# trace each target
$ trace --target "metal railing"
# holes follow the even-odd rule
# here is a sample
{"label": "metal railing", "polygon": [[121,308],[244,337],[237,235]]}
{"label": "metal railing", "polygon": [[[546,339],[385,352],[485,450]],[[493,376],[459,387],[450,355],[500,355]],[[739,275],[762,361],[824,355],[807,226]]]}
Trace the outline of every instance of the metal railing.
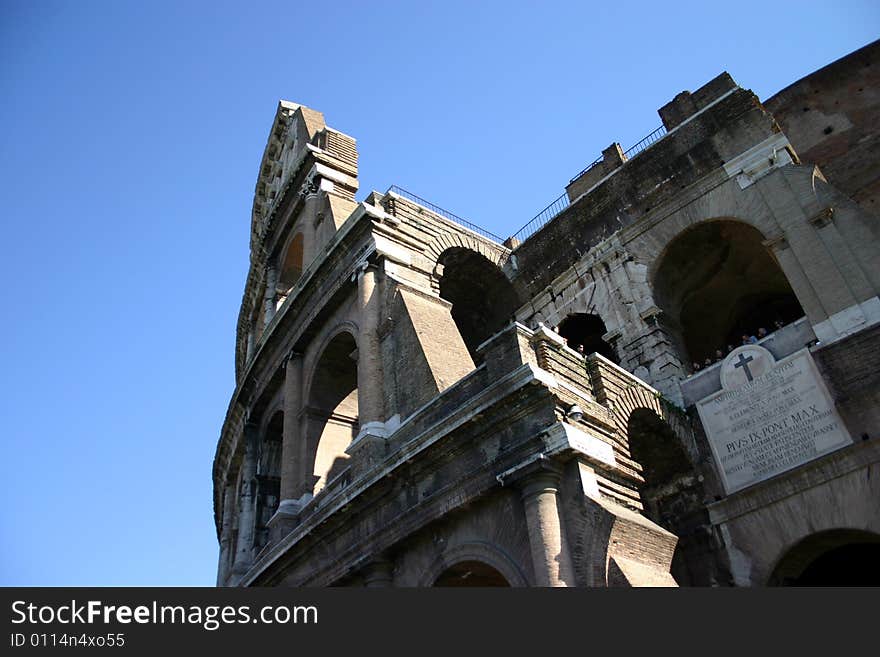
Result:
{"label": "metal railing", "polygon": [[[514,234],[513,238],[521,242],[535,233],[570,205],[567,192],[561,195]],[[624,152],[624,162],[629,161],[655,143],[661,140],[666,134],[666,128],[662,125]],[[604,157],[600,156],[570,180],[572,182],[601,162]]]}
{"label": "metal railing", "polygon": [[566,192],[556,199],[518,231],[514,234],[513,238],[521,242],[531,236],[553,218],[569,206],[570,202]]}
{"label": "metal railing", "polygon": [[[665,126],[662,125],[648,135],[625,151],[623,154],[625,161],[631,159],[664,137],[667,133]],[[569,181],[572,182],[580,177],[592,168],[603,161],[603,155],[599,157],[582,170],[574,177]]]}
{"label": "metal railing", "polygon": [[648,135],[636,144],[624,152],[624,158],[627,160],[631,159],[664,137],[667,133],[665,126],[661,125],[661,126]]}
{"label": "metal railing", "polygon": [[396,185],[392,185],[388,191],[396,194],[423,207],[468,229],[484,237],[499,244],[505,242],[503,238],[464,219]]}
{"label": "metal railing", "polygon": [[570,183],[575,181],[595,166],[602,162],[604,158],[603,156],[599,156],[598,158],[588,165],[575,176],[570,179]]}

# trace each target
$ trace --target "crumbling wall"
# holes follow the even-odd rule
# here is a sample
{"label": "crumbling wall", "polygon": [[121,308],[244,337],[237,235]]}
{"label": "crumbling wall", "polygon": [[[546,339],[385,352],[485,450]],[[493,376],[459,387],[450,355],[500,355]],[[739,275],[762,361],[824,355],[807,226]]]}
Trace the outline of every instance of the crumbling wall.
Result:
{"label": "crumbling wall", "polygon": [[764,105],[773,115],[803,161],[818,165],[830,183],[860,204],[864,210],[880,216],[880,163],[876,156],[880,149],[880,41],[876,41],[803,78],[764,101]]}

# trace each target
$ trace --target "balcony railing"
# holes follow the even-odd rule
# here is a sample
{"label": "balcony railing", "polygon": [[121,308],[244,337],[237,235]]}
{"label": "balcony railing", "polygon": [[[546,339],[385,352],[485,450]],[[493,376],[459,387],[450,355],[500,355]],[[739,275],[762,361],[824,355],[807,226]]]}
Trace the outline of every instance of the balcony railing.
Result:
{"label": "balcony railing", "polygon": [[[514,234],[514,239],[522,242],[536,232],[571,204],[566,192],[549,205]],[[663,125],[655,130],[624,152],[624,158],[625,162],[632,159],[655,143],[662,139],[666,134],[666,129]],[[593,167],[602,162],[603,158],[600,156],[574,177],[571,182],[582,176]]]}
{"label": "balcony railing", "polygon": [[631,159],[664,137],[667,132],[665,126],[662,125],[623,153],[626,160]]}
{"label": "balcony railing", "polygon": [[503,238],[464,219],[398,186],[392,185],[389,191],[415,203],[480,235],[490,240],[499,244],[504,242]]}
{"label": "balcony railing", "polygon": [[566,191],[549,205],[525,225],[514,235],[514,239],[522,242],[536,232],[554,217],[571,205]]}

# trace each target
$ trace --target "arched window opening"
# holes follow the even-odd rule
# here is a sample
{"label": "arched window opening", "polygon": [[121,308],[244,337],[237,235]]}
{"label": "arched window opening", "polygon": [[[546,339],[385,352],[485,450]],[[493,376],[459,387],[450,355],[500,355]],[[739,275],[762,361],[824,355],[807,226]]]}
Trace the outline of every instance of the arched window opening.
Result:
{"label": "arched window opening", "polygon": [[359,430],[358,418],[357,359],[356,344],[352,335],[346,332],[339,334],[331,340],[316,364],[309,393],[305,422],[309,460],[306,471],[311,479],[305,483],[315,495],[345,467],[348,456],[345,451]]}
{"label": "arched window opening", "polygon": [[599,315],[578,313],[567,316],[559,325],[559,334],[566,339],[568,346],[586,355],[598,353],[617,364],[619,360],[615,350],[603,337],[607,332],[605,324]]}
{"label": "arched window opening", "polygon": [[662,257],[654,278],[655,298],[678,342],[680,356],[690,364],[696,363],[702,366],[713,363],[734,348],[743,345],[743,338],[760,337],[803,316],[803,311],[782,270],[774,258],[763,245],[763,235],[756,229],[739,221],[721,220],[699,224],[673,240]]}
{"label": "arched window opening", "polygon": [[440,297],[452,303],[451,315],[474,362],[479,365],[481,361],[476,351],[477,347],[512,321],[515,312],[519,305],[517,296],[511,283],[500,269],[480,253],[456,246],[444,252],[438,262],[445,268],[439,284]]}
{"label": "arched window opening", "polygon": [[790,549],[778,563],[769,581],[769,585],[789,586],[880,586],[880,535],[862,530],[830,530],[809,536]]}
{"label": "arched window opening", "polygon": [[705,581],[707,577],[706,573],[692,570],[691,565],[696,563],[699,570],[703,557],[689,558],[689,555],[701,555],[712,551],[705,533],[693,531],[694,519],[701,512],[705,493],[682,443],[669,424],[652,410],[645,408],[636,408],[630,415],[627,425],[627,437],[631,457],[642,467],[643,484],[638,488],[646,517],[679,537],[670,572],[677,583],[684,584]]}
{"label": "arched window opening", "polygon": [[693,471],[690,461],[682,445],[670,426],[652,410],[644,408],[638,408],[633,411],[628,420],[627,427],[628,442],[631,455],[642,467],[646,488],[663,487],[673,482],[678,478],[689,476]]}
{"label": "arched window opening", "polygon": [[268,522],[277,510],[280,500],[280,484],[283,431],[283,413],[279,411],[274,414],[266,429],[263,439],[260,443],[259,456],[257,463],[257,489],[256,493],[255,544],[257,551],[268,542]]}
{"label": "arched window opening", "polygon": [[462,561],[444,570],[434,582],[434,587],[510,587],[509,583],[503,575],[493,567],[478,561]]}
{"label": "arched window opening", "polygon": [[284,258],[281,263],[280,274],[278,279],[277,290],[279,297],[279,305],[285,300],[289,293],[301,276],[304,268],[303,255],[303,248],[304,240],[303,236],[300,232],[293,239],[287,248]]}

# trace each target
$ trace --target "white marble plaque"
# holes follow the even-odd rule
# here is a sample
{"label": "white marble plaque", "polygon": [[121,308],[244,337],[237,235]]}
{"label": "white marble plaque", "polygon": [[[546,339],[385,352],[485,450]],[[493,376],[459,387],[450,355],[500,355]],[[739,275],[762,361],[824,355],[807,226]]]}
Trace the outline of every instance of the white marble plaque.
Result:
{"label": "white marble plaque", "polygon": [[721,365],[722,390],[699,401],[696,405],[719,469],[726,492],[731,493],[774,476],[851,443],[851,439],[837,412],[808,349],[803,349],[777,362],[769,351],[757,345],[746,345],[731,352]]}

